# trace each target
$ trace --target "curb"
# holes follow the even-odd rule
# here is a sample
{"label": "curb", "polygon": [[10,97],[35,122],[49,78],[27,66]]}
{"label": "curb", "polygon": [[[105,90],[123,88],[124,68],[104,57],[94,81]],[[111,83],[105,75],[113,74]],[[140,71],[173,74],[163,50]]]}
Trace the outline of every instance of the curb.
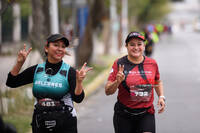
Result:
{"label": "curb", "polygon": [[[107,79],[110,73],[112,66],[114,62],[113,60],[111,64],[110,62],[108,66],[110,66],[102,72],[96,77],[95,77],[93,81],[85,87],[84,86],[85,97],[87,98],[98,89],[100,85],[104,83]],[[118,57],[124,56],[125,53],[122,52],[120,55],[113,57],[115,59],[120,58]]]}
{"label": "curb", "polygon": [[86,98],[87,97],[88,97],[94,92],[98,89],[99,86],[105,82],[109,74],[110,68],[109,66],[109,68],[100,73],[90,84],[86,86],[84,90]]}

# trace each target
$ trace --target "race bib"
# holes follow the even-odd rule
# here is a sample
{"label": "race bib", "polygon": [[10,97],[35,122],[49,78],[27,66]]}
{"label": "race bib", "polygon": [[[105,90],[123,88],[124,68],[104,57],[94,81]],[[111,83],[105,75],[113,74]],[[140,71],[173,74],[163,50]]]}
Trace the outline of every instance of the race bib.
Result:
{"label": "race bib", "polygon": [[137,84],[139,85],[134,85],[130,86],[130,96],[132,101],[149,101],[152,95],[152,85],[150,84]]}
{"label": "race bib", "polygon": [[60,101],[56,101],[49,98],[46,98],[38,100],[38,104],[41,106],[46,107],[52,107],[61,105]]}

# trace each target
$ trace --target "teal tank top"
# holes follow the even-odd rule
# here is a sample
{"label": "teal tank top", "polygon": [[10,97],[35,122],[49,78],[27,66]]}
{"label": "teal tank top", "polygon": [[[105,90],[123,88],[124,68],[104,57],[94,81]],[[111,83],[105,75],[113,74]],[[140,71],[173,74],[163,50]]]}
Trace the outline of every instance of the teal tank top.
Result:
{"label": "teal tank top", "polygon": [[46,74],[45,70],[45,66],[46,62],[42,63],[44,64],[38,64],[36,69],[35,71],[33,83],[33,90],[32,88],[33,94],[34,96],[39,99],[44,98],[61,99],[69,91],[68,74],[70,66],[70,65],[67,64],[63,62],[62,63],[60,70],[54,75],[50,75]]}

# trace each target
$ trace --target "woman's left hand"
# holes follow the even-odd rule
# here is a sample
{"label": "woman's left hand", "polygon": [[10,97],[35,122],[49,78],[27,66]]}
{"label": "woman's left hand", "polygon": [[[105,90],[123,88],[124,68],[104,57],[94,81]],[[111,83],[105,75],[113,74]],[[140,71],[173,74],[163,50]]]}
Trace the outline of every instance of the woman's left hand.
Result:
{"label": "woman's left hand", "polygon": [[158,113],[160,113],[164,112],[166,104],[165,106],[165,100],[163,98],[159,98],[158,100],[158,104],[157,104],[159,108]]}
{"label": "woman's left hand", "polygon": [[80,70],[76,70],[76,81],[79,83],[81,83],[84,79],[88,71],[92,70],[94,68],[90,67],[86,67],[87,63],[84,63],[84,64]]}

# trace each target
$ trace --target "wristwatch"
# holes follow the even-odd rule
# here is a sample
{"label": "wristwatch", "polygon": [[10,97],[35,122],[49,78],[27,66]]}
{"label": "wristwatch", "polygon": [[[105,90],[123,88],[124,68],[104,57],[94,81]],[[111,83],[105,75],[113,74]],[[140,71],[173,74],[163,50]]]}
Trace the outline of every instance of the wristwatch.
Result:
{"label": "wristwatch", "polygon": [[164,101],[166,101],[166,100],[165,96],[159,96],[159,98],[163,98]]}

